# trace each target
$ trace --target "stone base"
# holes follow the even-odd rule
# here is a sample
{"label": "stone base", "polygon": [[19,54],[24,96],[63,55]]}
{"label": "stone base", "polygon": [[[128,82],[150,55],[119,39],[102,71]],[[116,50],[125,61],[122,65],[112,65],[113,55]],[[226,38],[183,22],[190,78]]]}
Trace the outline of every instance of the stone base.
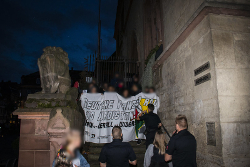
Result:
{"label": "stone base", "polygon": [[26,102],[25,103],[25,108],[19,108],[13,112],[13,115],[18,115],[18,118],[21,119],[20,133],[19,150],[19,158],[18,167],[47,167],[51,166],[54,159],[59,148],[65,141],[65,136],[71,127],[72,128],[82,130],[82,124],[84,121],[77,105],[76,98],[79,91],[75,88],[70,88],[66,94],[58,93],[46,93],[48,94],[43,93],[29,94]]}
{"label": "stone base", "polygon": [[66,95],[62,93],[36,93],[34,94],[29,94],[27,98],[28,99],[65,99]]}
{"label": "stone base", "polygon": [[[39,119],[39,114],[36,113],[36,115],[26,115],[26,118],[23,114],[18,116],[22,118],[21,122],[20,131],[19,152],[19,159],[18,166],[21,167],[49,167],[50,165],[50,160],[49,162],[50,154],[50,147],[49,136],[47,132],[47,124],[49,120],[49,113],[44,113],[43,118],[44,119]],[[46,118],[44,117],[47,116]]]}

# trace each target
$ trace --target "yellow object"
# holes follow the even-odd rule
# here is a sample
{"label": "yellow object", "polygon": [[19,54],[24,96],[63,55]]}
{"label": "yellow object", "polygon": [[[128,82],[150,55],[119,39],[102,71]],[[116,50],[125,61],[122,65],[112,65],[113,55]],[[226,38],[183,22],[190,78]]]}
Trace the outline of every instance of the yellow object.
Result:
{"label": "yellow object", "polygon": [[142,109],[142,111],[147,111],[148,114],[148,104],[150,104],[150,103],[154,104],[155,100],[154,98],[152,103],[149,99],[142,98],[140,101],[140,105]]}

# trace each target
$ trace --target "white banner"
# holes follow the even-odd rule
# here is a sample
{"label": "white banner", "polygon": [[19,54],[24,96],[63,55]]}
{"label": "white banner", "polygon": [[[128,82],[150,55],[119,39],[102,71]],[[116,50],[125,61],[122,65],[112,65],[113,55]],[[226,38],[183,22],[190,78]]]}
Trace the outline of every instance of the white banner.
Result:
{"label": "white banner", "polygon": [[140,128],[138,129],[139,125],[134,118],[141,112],[147,109],[147,105],[150,103],[155,105],[154,113],[157,113],[157,109],[159,108],[159,97],[154,93],[151,94],[141,93],[136,96],[133,96],[129,98],[124,98],[116,93],[111,93],[107,92],[103,95],[98,93],[93,94],[91,93],[83,93],[81,97],[81,104],[86,116],[84,138],[86,142],[101,143],[108,143],[112,142],[112,138],[111,134],[112,132],[112,128],[117,125],[122,128],[123,138],[124,142],[132,141],[138,138],[143,139],[145,137],[142,132],[140,134],[139,130],[144,123],[140,122]]}

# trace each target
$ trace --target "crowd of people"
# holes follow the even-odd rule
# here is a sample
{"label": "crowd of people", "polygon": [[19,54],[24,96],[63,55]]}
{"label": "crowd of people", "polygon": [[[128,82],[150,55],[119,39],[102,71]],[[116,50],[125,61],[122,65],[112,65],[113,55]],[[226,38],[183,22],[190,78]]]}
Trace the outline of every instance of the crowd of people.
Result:
{"label": "crowd of people", "polygon": [[[138,116],[137,120],[145,120],[146,126],[150,126],[152,129],[146,133],[151,133],[150,137],[146,135],[149,140],[146,139],[147,149],[144,158],[144,167],[197,167],[196,160],[196,140],[194,136],[187,130],[188,126],[187,119],[185,115],[178,115],[175,120],[176,125],[176,129],[173,134],[168,143],[165,136],[160,127],[162,126],[160,120],[156,115],[152,115],[152,111],[150,115],[146,113]],[[115,126],[112,130],[112,134],[113,140],[112,142],[104,145],[101,151],[99,158],[100,167],[129,167],[131,163],[131,165],[137,165],[136,155],[132,147],[129,143],[122,141],[123,135],[122,130],[119,126]],[[81,132],[72,130],[69,134],[67,142],[58,152],[54,161],[52,167],[88,167],[90,166],[84,157],[80,154],[79,149],[82,142],[81,139]],[[151,121],[152,118],[156,121]]]}
{"label": "crowd of people", "polygon": [[[146,149],[143,167],[196,167],[196,138],[187,130],[188,126],[186,115],[178,115],[175,120],[176,128],[169,142],[167,142],[166,137],[162,130],[162,124],[158,115],[154,113],[154,104],[148,104],[148,111],[143,111],[137,116],[136,120],[145,122],[146,129],[144,133],[146,137]],[[99,158],[100,167],[127,167],[137,164],[136,154],[130,144],[122,141],[123,137],[122,130],[119,126],[115,126],[112,130],[113,141],[111,143],[105,144],[101,151]],[[79,149],[82,142],[81,137],[82,135],[79,131],[73,130],[68,135],[66,144],[59,150],[53,163],[52,167],[88,167],[90,166],[84,157],[80,154]],[[92,93],[117,92],[125,98],[136,95],[142,91],[142,89],[138,81],[138,76],[134,75],[132,83],[126,87],[122,79],[121,80],[117,72],[110,83],[103,83],[98,87],[95,80],[90,83],[87,92]],[[145,93],[151,93],[155,92],[154,87],[145,87]],[[74,86],[79,88],[79,82]],[[137,144],[141,144],[141,140],[138,140]]]}
{"label": "crowd of people", "polygon": [[[139,79],[137,74],[133,75],[132,80],[133,81],[127,84],[126,84],[120,76],[119,73],[115,73],[114,78],[112,79],[110,83],[105,82],[98,85],[96,80],[94,79],[93,78],[91,83],[89,83],[87,90],[88,93],[101,93],[103,94],[105,92],[117,92],[117,93],[125,98],[127,98],[131,96],[134,96],[142,92],[142,88],[140,84],[139,83]],[[155,88],[153,87],[145,87],[144,92],[147,93],[151,93],[155,92]],[[75,82],[74,87],[78,88],[80,93],[84,91],[82,90],[80,90],[78,81]]]}

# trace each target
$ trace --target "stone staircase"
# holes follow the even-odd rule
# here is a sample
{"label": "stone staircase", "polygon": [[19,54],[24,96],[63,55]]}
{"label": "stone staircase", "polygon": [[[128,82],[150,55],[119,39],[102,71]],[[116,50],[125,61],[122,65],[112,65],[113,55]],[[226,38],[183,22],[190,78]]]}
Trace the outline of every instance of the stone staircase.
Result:
{"label": "stone staircase", "polygon": [[[99,160],[98,162],[99,155],[104,144],[101,144],[89,143],[89,150],[88,157],[88,161],[91,167],[99,167]],[[137,158],[137,167],[143,167],[144,155],[146,151],[146,146],[144,145],[145,141],[144,142],[143,140],[141,145],[137,145],[137,142],[130,142],[131,146],[132,146]]]}

